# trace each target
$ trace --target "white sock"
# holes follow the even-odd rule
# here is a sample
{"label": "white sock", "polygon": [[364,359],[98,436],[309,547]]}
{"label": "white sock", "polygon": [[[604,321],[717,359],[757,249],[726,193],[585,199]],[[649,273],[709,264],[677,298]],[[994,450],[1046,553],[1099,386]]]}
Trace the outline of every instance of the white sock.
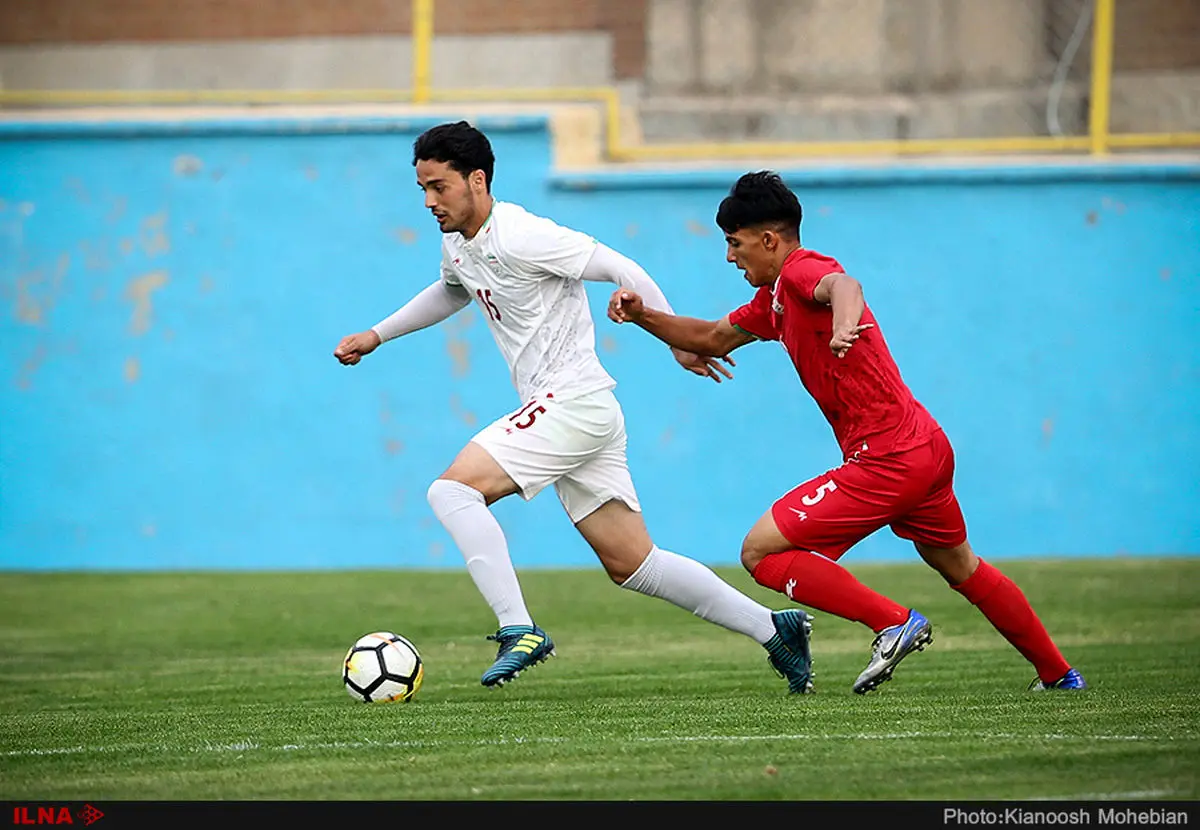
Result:
{"label": "white sock", "polygon": [[468,571],[478,589],[495,613],[500,628],[511,625],[532,625],[532,619],[526,607],[504,534],[499,524],[487,506],[483,495],[476,489],[455,481],[437,479],[429,486],[427,497],[430,505],[439,520],[450,534],[464,557]]}
{"label": "white sock", "polygon": [[763,645],[776,634],[770,609],[754,601],[724,581],[708,567],[697,561],[654,546],[638,569],[620,586],[646,595],[664,599],[708,621],[746,635]]}

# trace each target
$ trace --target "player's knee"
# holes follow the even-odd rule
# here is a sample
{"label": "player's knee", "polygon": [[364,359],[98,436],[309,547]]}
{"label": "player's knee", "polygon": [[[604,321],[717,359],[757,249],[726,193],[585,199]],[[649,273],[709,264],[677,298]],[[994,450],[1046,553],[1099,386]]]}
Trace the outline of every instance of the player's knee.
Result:
{"label": "player's knee", "polygon": [[604,546],[595,546],[594,550],[611,581],[618,586],[624,586],[638,571],[653,550],[651,543],[644,544],[612,544]]}
{"label": "player's knee", "polygon": [[465,504],[483,502],[483,497],[479,491],[463,483],[450,479],[440,478],[431,483],[426,494],[427,500],[435,515],[441,516]]}
{"label": "player's knee", "polygon": [[446,499],[449,490],[453,489],[452,483],[444,479],[439,478],[433,481],[429,486],[427,490],[426,497],[429,504],[436,512],[441,503]]}
{"label": "player's knee", "polygon": [[741,553],[741,562],[743,566],[749,573],[753,574],[756,568],[769,552],[756,543],[751,533],[743,541]]}
{"label": "player's knee", "polygon": [[618,586],[623,586],[633,575],[636,571],[636,567],[631,568],[628,564],[613,562],[602,562],[608,576],[613,583]]}
{"label": "player's knee", "polygon": [[974,571],[978,564],[978,558],[967,541],[945,549],[919,543],[914,543],[917,550],[926,563],[940,573],[949,584],[958,584],[966,580]]}

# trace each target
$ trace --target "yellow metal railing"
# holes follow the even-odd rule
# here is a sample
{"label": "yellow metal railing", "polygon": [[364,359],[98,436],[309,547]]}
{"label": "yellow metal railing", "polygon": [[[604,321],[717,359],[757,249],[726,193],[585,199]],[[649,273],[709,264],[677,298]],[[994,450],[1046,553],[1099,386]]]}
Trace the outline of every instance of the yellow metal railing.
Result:
{"label": "yellow metal railing", "polygon": [[1080,136],[1025,136],[971,138],[824,141],[627,143],[621,131],[621,97],[616,87],[438,89],[432,85],[431,72],[435,0],[414,0],[412,7],[412,89],[249,90],[0,90],[0,105],[67,106],[165,104],[278,104],[407,103],[421,105],[470,102],[593,103],[604,108],[604,153],[610,161],[688,161],[780,157],[893,156],[952,154],[1006,154],[1084,152],[1101,157],[1113,149],[1156,149],[1200,147],[1200,132],[1144,133],[1110,133],[1112,66],[1116,0],[1095,0],[1088,133]]}
{"label": "yellow metal railing", "polygon": [[432,43],[434,35],[434,0],[414,0],[413,5],[412,32],[413,78],[413,102],[419,104],[430,101],[431,76],[430,67],[431,63]]}
{"label": "yellow metal railing", "polygon": [[1107,154],[1109,138],[1113,45],[1115,21],[1115,0],[1095,0],[1093,31],[1093,45],[1089,110],[1089,146],[1093,155]]}

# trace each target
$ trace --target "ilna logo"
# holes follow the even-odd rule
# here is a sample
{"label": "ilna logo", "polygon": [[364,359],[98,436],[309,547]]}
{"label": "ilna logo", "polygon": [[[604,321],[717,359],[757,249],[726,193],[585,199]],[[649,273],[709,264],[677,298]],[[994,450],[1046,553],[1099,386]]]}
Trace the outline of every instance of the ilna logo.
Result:
{"label": "ilna logo", "polygon": [[103,817],[104,813],[88,803],[73,814],[70,808],[65,806],[17,806],[13,808],[13,825],[73,825],[77,823],[88,826]]}

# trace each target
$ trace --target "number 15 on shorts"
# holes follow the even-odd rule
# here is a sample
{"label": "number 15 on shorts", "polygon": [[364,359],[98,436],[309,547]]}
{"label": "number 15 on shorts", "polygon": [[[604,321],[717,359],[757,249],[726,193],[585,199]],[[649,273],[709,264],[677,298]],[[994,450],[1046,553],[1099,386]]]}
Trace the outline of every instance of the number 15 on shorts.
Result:
{"label": "number 15 on shorts", "polygon": [[535,398],[509,417],[508,420],[518,429],[524,430],[534,425],[537,415],[546,413],[545,407],[539,403]]}

